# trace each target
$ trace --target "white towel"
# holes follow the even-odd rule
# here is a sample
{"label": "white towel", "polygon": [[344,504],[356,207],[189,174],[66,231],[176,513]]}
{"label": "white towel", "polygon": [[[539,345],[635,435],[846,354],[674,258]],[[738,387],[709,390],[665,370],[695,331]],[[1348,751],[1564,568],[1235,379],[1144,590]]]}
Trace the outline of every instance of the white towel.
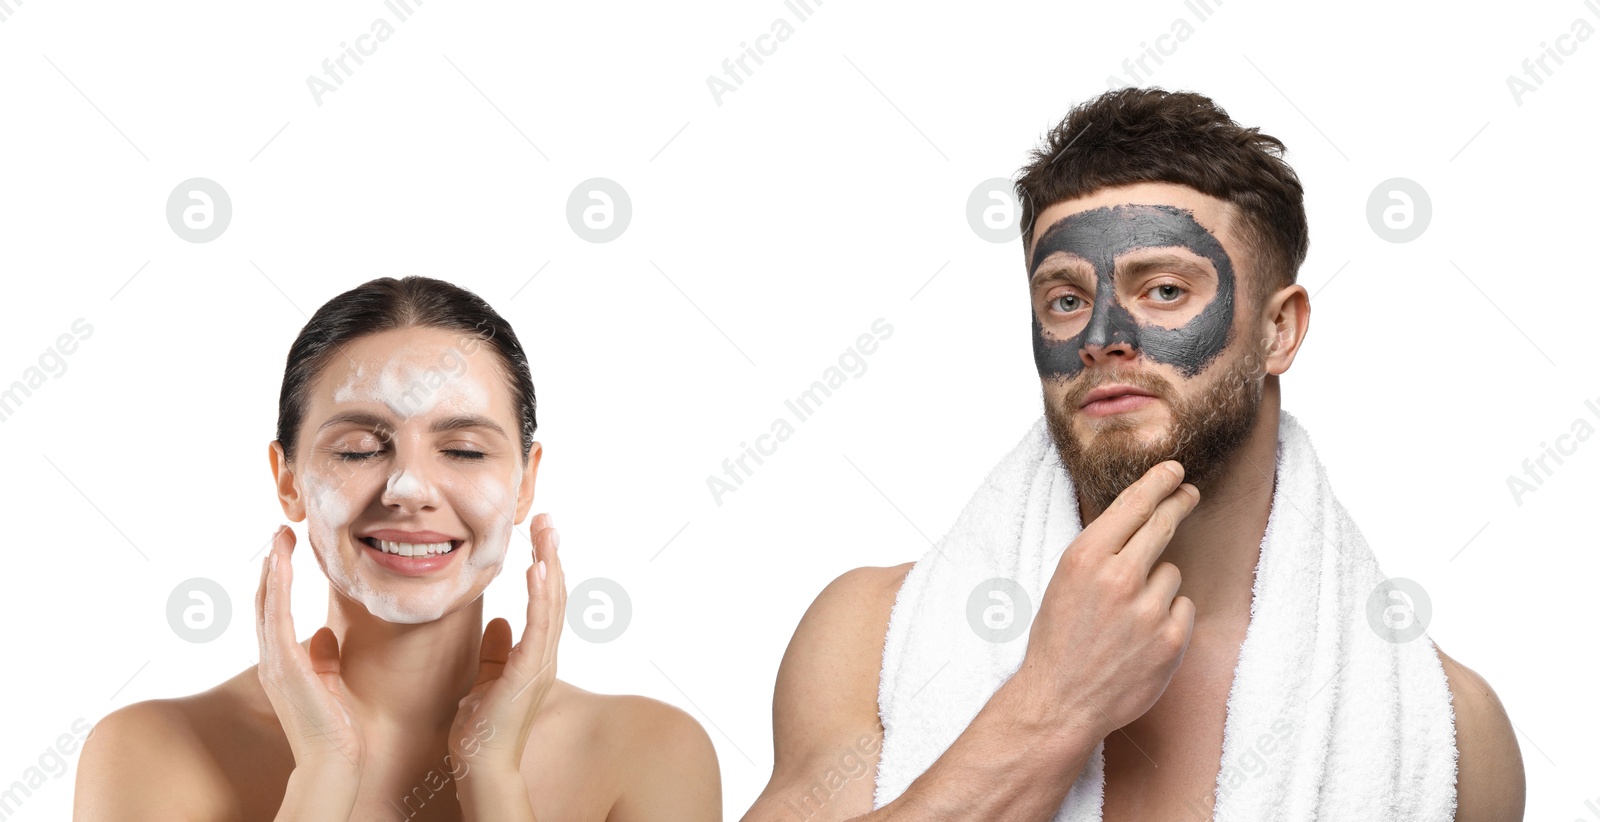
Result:
{"label": "white towel", "polygon": [[[1403,642],[1381,637],[1369,619],[1369,603],[1384,577],[1362,536],[1334,495],[1305,430],[1287,413],[1281,413],[1275,492],[1255,574],[1250,620],[1228,699],[1220,771],[1212,800],[1217,821],[1282,820],[1449,822],[1454,819],[1456,763],[1454,713],[1443,667],[1425,633]],[[968,621],[969,598],[979,582],[996,577],[1013,580],[1026,591],[1030,620],[1062,553],[1081,529],[1075,494],[1041,418],[970,499],[947,535],[912,568],[898,593],[886,635],[878,703],[885,734],[876,780],[874,809],[894,800],[950,746],[999,687],[1020,668],[1029,634],[1000,643],[980,637]],[[1097,746],[1053,819],[1057,822],[1100,820],[1104,793],[1104,742]],[[1395,611],[1381,624],[1404,629],[1405,612]],[[1381,615],[1388,590],[1376,597]]]}

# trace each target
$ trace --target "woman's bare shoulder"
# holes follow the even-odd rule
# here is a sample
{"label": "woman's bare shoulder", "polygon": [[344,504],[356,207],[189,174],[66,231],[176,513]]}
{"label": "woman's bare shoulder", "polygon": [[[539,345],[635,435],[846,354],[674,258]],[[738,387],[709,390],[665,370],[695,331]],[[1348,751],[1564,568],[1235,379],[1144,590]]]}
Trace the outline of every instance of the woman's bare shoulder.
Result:
{"label": "woman's bare shoulder", "polygon": [[[142,819],[238,819],[246,800],[271,792],[270,780],[281,765],[277,753],[289,751],[252,668],[206,691],[183,697],[146,700],[118,708],[97,722],[84,744],[75,791],[75,818],[99,820]],[[280,800],[283,785],[277,785]]]}
{"label": "woman's bare shoulder", "polygon": [[546,706],[567,725],[572,737],[606,760],[606,770],[612,774],[617,798],[607,819],[623,822],[638,819],[720,819],[721,796],[720,775],[716,754],[708,734],[691,714],[669,703],[642,695],[594,693],[557,679]]}

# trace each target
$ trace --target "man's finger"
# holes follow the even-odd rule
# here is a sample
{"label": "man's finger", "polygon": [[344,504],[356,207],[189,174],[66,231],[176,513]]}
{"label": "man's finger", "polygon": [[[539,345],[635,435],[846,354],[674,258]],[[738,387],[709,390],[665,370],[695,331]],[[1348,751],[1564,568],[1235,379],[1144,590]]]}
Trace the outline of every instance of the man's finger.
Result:
{"label": "man's finger", "polygon": [[1083,530],[1087,533],[1092,532],[1104,550],[1110,553],[1118,553],[1133,534],[1139,530],[1155,512],[1159,504],[1181,484],[1184,472],[1181,464],[1173,460],[1167,460],[1154,466],[1139,479],[1122,491],[1105,511]]}
{"label": "man's finger", "polygon": [[1200,495],[1195,486],[1185,483],[1180,485],[1161,501],[1154,512],[1129,539],[1119,554],[1138,565],[1147,576],[1157,559],[1163,553],[1179,525],[1198,505]]}

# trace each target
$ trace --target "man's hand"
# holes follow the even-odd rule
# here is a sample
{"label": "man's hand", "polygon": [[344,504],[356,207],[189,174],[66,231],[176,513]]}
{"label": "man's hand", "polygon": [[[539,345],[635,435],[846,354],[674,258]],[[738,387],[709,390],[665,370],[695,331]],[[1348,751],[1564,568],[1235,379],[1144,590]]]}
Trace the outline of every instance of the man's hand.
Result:
{"label": "man's hand", "polygon": [[749,822],[794,818],[800,807],[812,820],[923,820],[964,819],[1050,820],[1097,743],[1112,731],[1146,712],[1165,689],[1185,652],[1193,623],[1193,604],[1185,597],[1174,598],[1180,580],[1171,562],[1152,567],[1179,523],[1199,502],[1198,490],[1182,483],[1181,467],[1170,461],[1154,468],[1130,487],[1069,546],[1042,598],[1022,667],[999,689],[951,746],[897,798],[877,810],[872,809],[878,749],[874,743],[870,767],[835,790],[825,779],[835,758],[865,734],[881,734],[876,699],[886,627],[897,593],[911,567],[856,569],[830,584],[808,611],[786,653],[773,699],[777,761],[771,781],[744,819]]}
{"label": "man's hand", "polygon": [[1014,689],[1024,704],[1036,707],[1036,715],[1072,738],[1099,740],[1145,714],[1164,692],[1186,651],[1193,628],[1194,605],[1187,597],[1176,596],[1181,573],[1171,562],[1156,563],[1178,525],[1199,504],[1199,490],[1182,481],[1183,467],[1173,460],[1156,465],[1121,493],[1100,517],[1086,527],[1065,551],[1045,591],[1032,625],[1023,665],[1005,686]]}

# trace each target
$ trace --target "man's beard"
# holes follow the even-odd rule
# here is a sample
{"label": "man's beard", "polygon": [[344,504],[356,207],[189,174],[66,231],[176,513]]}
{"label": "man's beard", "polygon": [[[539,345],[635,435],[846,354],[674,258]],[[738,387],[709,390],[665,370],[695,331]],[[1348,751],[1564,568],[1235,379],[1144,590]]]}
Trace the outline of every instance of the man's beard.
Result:
{"label": "man's beard", "polygon": [[[1104,511],[1121,492],[1158,463],[1174,458],[1185,467],[1184,480],[1206,492],[1208,482],[1227,464],[1254,426],[1262,397],[1260,356],[1245,355],[1228,364],[1209,389],[1188,400],[1177,396],[1170,382],[1157,375],[1141,371],[1101,371],[1086,368],[1079,383],[1068,390],[1059,408],[1045,398],[1047,425],[1063,465],[1089,510]],[[1138,424],[1127,414],[1097,419],[1091,443],[1079,443],[1071,425],[1089,390],[1114,382],[1135,386],[1166,402],[1174,416],[1170,430],[1154,442],[1142,442],[1137,433]]]}

